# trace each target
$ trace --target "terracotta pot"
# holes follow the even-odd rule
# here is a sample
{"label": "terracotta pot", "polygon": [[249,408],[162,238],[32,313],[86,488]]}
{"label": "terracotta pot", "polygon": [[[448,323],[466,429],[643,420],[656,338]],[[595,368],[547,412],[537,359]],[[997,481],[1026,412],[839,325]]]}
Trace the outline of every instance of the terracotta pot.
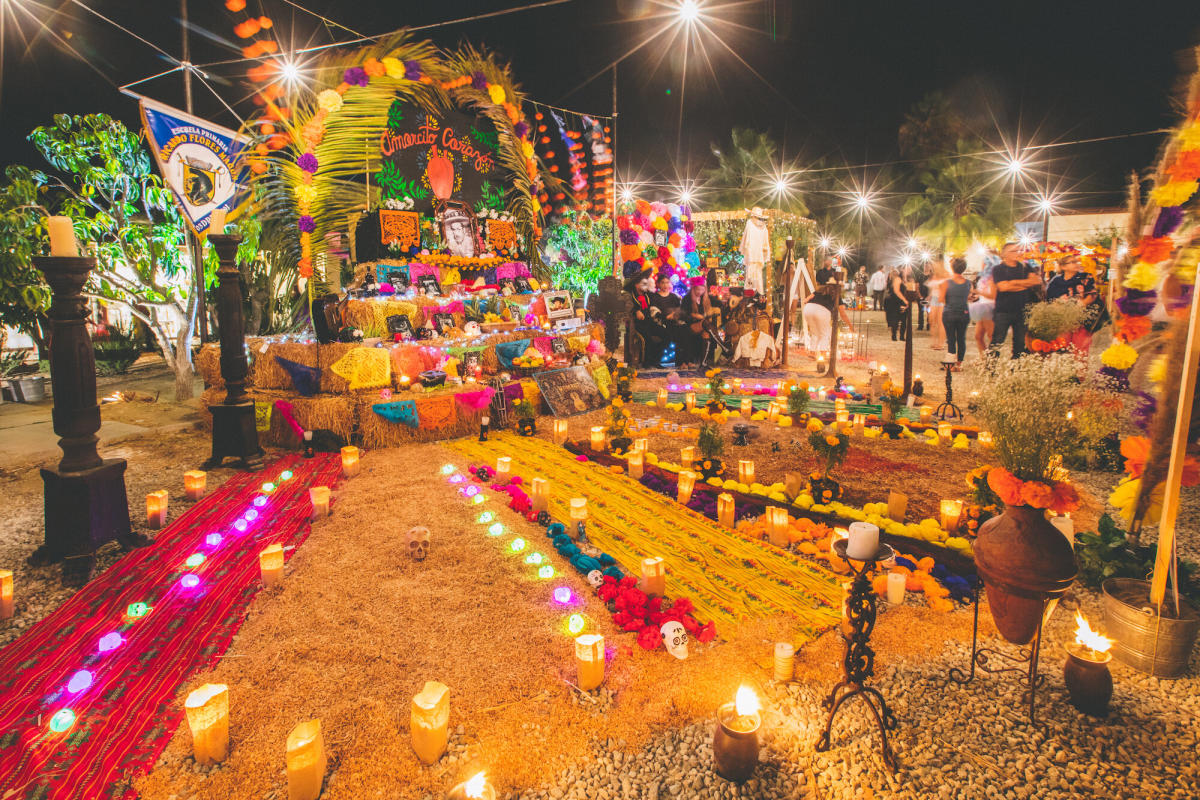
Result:
{"label": "terracotta pot", "polygon": [[1064,682],[1068,691],[1071,704],[1083,713],[1095,716],[1104,716],[1108,713],[1109,705],[1113,692],[1113,683],[1108,664],[1112,656],[1107,653],[1096,653],[1085,649],[1078,645],[1067,645],[1068,656],[1064,666]]}
{"label": "terracotta pot", "polygon": [[1004,512],[981,525],[974,547],[976,565],[985,585],[992,616],[1001,635],[1013,644],[1024,645],[1032,641],[1047,603],[1055,603],[1070,586],[1077,573],[1073,552],[1068,541],[1046,518],[1042,511],[1028,506],[1010,506]]}

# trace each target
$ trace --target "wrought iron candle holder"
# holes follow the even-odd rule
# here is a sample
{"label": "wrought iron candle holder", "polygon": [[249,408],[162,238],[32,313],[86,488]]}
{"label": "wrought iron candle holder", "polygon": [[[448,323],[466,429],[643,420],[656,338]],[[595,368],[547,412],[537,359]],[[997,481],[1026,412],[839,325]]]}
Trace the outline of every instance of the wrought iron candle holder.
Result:
{"label": "wrought iron candle holder", "polygon": [[937,407],[934,413],[940,419],[955,419],[964,420],[963,411],[953,402],[953,373],[958,362],[946,360],[941,363],[945,373],[945,401]]}
{"label": "wrought iron candle holder", "polygon": [[858,567],[847,558],[848,538],[834,542],[834,553],[851,565],[854,576],[845,604],[842,631],[844,647],[842,680],[834,686],[822,705],[829,711],[824,731],[814,748],[820,753],[830,749],[832,723],[837,713],[846,701],[856,696],[861,697],[877,723],[881,736],[881,751],[884,762],[894,772],[897,768],[897,760],[888,740],[887,732],[898,727],[898,721],[879,690],[865,684],[874,674],[874,652],[868,643],[877,618],[877,599],[868,576],[877,563],[889,561],[896,555],[889,545],[881,544],[872,559],[862,561]]}

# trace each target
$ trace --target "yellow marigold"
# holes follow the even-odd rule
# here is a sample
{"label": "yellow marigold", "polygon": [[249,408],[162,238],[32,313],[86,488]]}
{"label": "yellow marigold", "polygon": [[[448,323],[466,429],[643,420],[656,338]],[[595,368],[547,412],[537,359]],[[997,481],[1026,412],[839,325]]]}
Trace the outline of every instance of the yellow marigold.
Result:
{"label": "yellow marigold", "polygon": [[317,100],[320,107],[330,113],[335,113],[341,109],[343,105],[343,97],[335,90],[331,89],[327,89],[318,94]]}
{"label": "yellow marigold", "polygon": [[1200,248],[1194,247],[1186,248],[1180,256],[1176,265],[1175,276],[1180,282],[1190,285],[1195,282],[1196,269],[1198,260],[1200,260]]}
{"label": "yellow marigold", "polygon": [[612,401],[612,406],[618,408],[622,408],[624,404],[620,397],[615,397]]}
{"label": "yellow marigold", "polygon": [[316,196],[316,188],[310,185],[302,185],[295,188],[295,196],[299,205],[311,204]]}
{"label": "yellow marigold", "polygon": [[1155,266],[1139,260],[1130,270],[1123,283],[1124,287],[1144,291],[1149,291],[1157,287],[1159,280],[1159,274]]}
{"label": "yellow marigold", "polygon": [[1182,205],[1197,191],[1198,183],[1195,179],[1188,181],[1171,181],[1153,190],[1151,196],[1154,202],[1159,206],[1164,208]]}
{"label": "yellow marigold", "polygon": [[406,72],[405,67],[402,61],[393,57],[386,57],[381,60],[387,76],[394,79],[404,79]]}
{"label": "yellow marigold", "polygon": [[[1131,524],[1137,499],[1141,486],[1141,478],[1126,478],[1115,487],[1109,498],[1109,503],[1120,512],[1121,516],[1127,524]],[[1143,520],[1144,524],[1153,525],[1157,523],[1161,514],[1165,483],[1159,484],[1151,494],[1151,499]]]}
{"label": "yellow marigold", "polygon": [[1138,357],[1137,351],[1129,345],[1122,342],[1115,342],[1101,353],[1101,362],[1107,367],[1118,370],[1126,370],[1133,366]]}
{"label": "yellow marigold", "polygon": [[806,382],[801,382],[795,387],[799,390],[807,392],[809,389],[809,384]]}
{"label": "yellow marigold", "polygon": [[489,84],[487,90],[491,100],[496,105],[503,105],[506,98],[506,94],[504,88],[497,84]]}
{"label": "yellow marigold", "polygon": [[811,432],[817,432],[823,429],[824,425],[819,418],[813,417],[808,420],[807,429]]}
{"label": "yellow marigold", "polygon": [[833,435],[829,435],[824,439],[829,446],[834,447],[838,446],[840,444],[840,440],[837,436]]}

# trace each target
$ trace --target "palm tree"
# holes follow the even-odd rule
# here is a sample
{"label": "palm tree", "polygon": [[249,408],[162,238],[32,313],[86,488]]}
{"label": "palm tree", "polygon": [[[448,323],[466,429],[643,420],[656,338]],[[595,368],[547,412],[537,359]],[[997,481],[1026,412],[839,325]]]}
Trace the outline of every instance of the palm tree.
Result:
{"label": "palm tree", "polygon": [[[902,207],[902,218],[922,239],[938,243],[943,251],[963,253],[973,241],[993,242],[1009,233],[1014,223],[1014,208],[1011,195],[1003,191],[1003,187],[981,169],[978,160],[958,157],[932,158],[915,177],[920,193],[909,198]],[[972,142],[960,140],[956,149],[959,154],[976,151]]]}
{"label": "palm tree", "polygon": [[808,214],[807,209],[798,192],[778,192],[775,184],[778,177],[794,168],[790,162],[783,162],[778,155],[778,146],[768,133],[742,128],[733,128],[731,135],[731,147],[725,148],[714,144],[710,146],[717,159],[717,166],[704,171],[702,178],[705,185],[713,188],[706,193],[705,205],[714,208],[735,209],[762,205],[801,215]]}

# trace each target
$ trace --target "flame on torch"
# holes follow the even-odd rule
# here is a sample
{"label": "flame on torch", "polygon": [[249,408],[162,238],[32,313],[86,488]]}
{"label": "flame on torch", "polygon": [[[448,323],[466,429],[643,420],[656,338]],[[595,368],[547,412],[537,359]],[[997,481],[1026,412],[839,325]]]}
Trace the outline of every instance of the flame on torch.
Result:
{"label": "flame on torch", "polygon": [[466,796],[467,798],[480,799],[484,797],[484,789],[486,785],[485,773],[480,772],[468,780],[464,785]]}
{"label": "flame on torch", "polygon": [[1108,652],[1114,642],[1109,638],[1102,635],[1097,631],[1093,629],[1078,610],[1075,615],[1077,626],[1075,633],[1075,643],[1095,652],[1103,653]]}
{"label": "flame on torch", "polygon": [[735,711],[738,716],[749,716],[758,713],[761,709],[760,701],[754,691],[748,686],[742,685],[737,691],[735,698]]}

